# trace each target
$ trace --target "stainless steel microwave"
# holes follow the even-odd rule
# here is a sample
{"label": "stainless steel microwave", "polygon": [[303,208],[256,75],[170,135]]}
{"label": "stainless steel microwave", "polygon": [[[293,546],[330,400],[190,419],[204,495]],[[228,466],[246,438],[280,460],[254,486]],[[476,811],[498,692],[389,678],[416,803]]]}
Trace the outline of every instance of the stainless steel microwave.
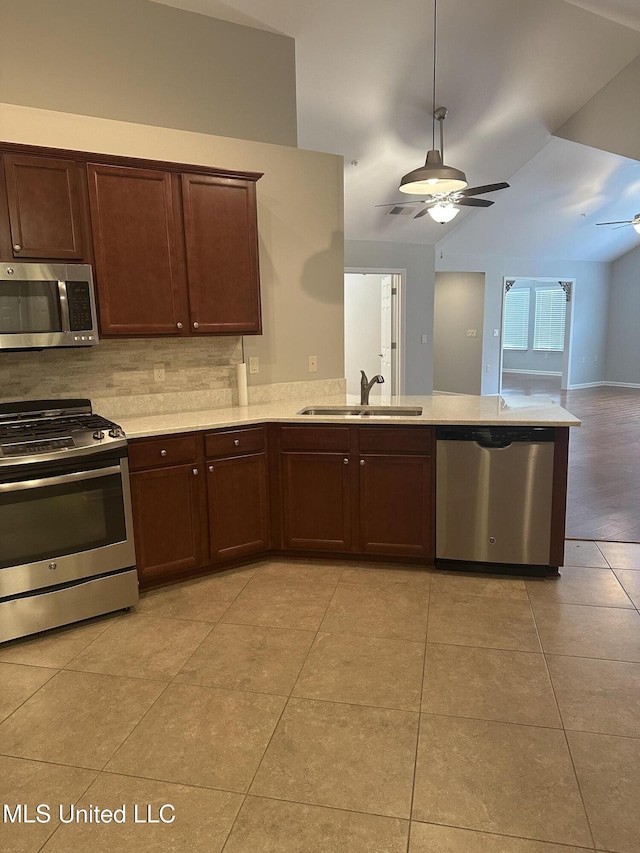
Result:
{"label": "stainless steel microwave", "polygon": [[98,341],[97,318],[92,270],[89,265],[77,264],[51,264],[0,262],[0,349],[39,349],[51,347],[79,347],[96,345]]}

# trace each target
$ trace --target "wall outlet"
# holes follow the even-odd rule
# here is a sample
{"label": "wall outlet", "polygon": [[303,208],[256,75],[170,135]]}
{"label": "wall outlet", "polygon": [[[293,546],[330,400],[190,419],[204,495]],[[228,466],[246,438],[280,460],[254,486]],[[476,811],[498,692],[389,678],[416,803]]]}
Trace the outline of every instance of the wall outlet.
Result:
{"label": "wall outlet", "polygon": [[487,372],[487,373],[491,371],[491,366],[490,364],[486,364],[485,367],[485,372]]}
{"label": "wall outlet", "polygon": [[493,337],[499,337],[499,330],[497,329],[493,329]]}
{"label": "wall outlet", "polygon": [[157,363],[153,365],[153,374],[154,382],[165,382],[165,368],[164,363]]}
{"label": "wall outlet", "polygon": [[426,334],[422,334],[421,337],[421,343],[423,344],[427,344],[428,340],[427,336]]}
{"label": "wall outlet", "polygon": [[259,374],[259,357],[249,357],[249,374]]}
{"label": "wall outlet", "polygon": [[467,337],[474,338],[478,337],[477,336],[477,330],[475,329],[470,329],[468,330],[467,331]]}
{"label": "wall outlet", "polygon": [[308,372],[313,373],[317,372],[318,367],[317,366],[317,356],[310,355],[308,358]]}

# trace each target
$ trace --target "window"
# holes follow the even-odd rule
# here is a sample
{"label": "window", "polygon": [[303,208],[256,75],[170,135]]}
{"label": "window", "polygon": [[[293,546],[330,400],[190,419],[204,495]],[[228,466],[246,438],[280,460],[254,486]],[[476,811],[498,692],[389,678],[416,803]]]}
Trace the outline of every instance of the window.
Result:
{"label": "window", "polygon": [[566,297],[564,291],[557,287],[552,288],[536,289],[535,294],[535,315],[533,341],[534,350],[562,352],[564,347],[566,304]]}
{"label": "window", "polygon": [[504,309],[504,326],[503,345],[504,349],[523,350],[528,349],[529,322],[530,288],[512,288],[505,294]]}

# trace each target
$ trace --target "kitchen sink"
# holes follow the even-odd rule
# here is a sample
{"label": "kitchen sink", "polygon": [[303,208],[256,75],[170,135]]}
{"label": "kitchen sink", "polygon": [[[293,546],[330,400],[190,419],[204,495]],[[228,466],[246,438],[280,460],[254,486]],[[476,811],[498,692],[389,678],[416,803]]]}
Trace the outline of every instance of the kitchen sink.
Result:
{"label": "kitchen sink", "polygon": [[370,417],[417,417],[422,415],[422,407],[375,406],[316,406],[304,408],[297,413],[301,415],[320,416],[347,416]]}

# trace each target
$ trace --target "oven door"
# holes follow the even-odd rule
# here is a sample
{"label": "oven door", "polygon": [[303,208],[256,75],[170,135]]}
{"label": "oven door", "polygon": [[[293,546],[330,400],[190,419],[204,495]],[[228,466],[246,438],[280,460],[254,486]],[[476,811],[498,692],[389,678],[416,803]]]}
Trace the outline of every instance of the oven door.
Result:
{"label": "oven door", "polygon": [[20,472],[15,467],[4,473],[0,485],[0,599],[130,568],[135,565],[128,463],[126,456],[105,454],[100,457],[71,460],[55,464],[29,465],[26,472]]}

